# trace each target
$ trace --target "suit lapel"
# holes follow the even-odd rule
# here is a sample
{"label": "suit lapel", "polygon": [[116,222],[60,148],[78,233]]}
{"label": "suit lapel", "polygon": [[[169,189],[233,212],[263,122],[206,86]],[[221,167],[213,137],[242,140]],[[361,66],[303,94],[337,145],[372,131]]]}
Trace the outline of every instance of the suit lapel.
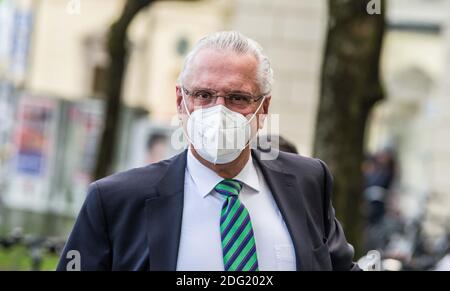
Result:
{"label": "suit lapel", "polygon": [[183,208],[184,186],[184,179],[186,163],[186,155],[187,151],[185,151],[176,157],[168,167],[165,175],[154,190],[155,194],[152,198],[147,199],[145,205],[147,220],[147,236],[149,247],[149,270],[176,270],[178,252],[181,230]]}
{"label": "suit lapel", "polygon": [[296,179],[294,175],[286,173],[282,170],[282,166],[277,159],[268,161],[261,160],[256,151],[252,150],[252,154],[259,166],[268,184],[274,198],[287,226],[295,248],[297,270],[307,270],[311,269],[311,246],[309,234],[306,222],[306,211],[304,207],[303,198],[302,194],[296,185]]}

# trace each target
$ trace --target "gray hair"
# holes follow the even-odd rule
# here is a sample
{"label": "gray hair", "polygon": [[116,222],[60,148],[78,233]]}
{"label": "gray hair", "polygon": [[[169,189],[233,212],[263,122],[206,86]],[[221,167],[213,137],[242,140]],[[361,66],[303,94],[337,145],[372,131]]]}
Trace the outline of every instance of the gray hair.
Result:
{"label": "gray hair", "polygon": [[258,72],[256,78],[259,88],[261,94],[268,94],[271,92],[273,80],[273,71],[271,67],[270,62],[267,56],[263,54],[263,49],[257,42],[236,31],[219,31],[206,36],[201,39],[188,54],[185,58],[183,68],[179,76],[178,80],[181,84],[188,74],[191,63],[194,58],[200,50],[207,48],[232,51],[238,54],[246,54],[248,53],[254,55],[258,62]]}

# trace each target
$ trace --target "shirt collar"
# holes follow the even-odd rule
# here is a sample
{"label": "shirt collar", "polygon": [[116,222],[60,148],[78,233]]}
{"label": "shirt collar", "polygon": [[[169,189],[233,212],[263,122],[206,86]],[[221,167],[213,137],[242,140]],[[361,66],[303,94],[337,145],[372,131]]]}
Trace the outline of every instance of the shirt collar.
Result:
{"label": "shirt collar", "polygon": [[[202,164],[192,153],[189,147],[187,157],[187,170],[200,193],[199,193],[203,198],[210,194],[216,185],[224,179],[212,170]],[[246,164],[239,174],[235,178],[232,178],[238,180],[244,184],[244,187],[247,186],[256,192],[260,192],[260,186],[258,174],[251,155]]]}

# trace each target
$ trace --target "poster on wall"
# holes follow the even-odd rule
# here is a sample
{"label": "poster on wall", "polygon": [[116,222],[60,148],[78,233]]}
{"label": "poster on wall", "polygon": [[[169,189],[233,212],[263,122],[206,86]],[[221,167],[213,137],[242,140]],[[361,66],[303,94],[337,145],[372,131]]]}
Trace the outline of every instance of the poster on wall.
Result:
{"label": "poster on wall", "polygon": [[61,201],[60,209],[65,209],[65,214],[70,215],[75,215],[79,210],[86,196],[86,191],[93,178],[93,174],[97,157],[97,150],[103,127],[103,104],[97,100],[89,100],[70,104],[67,115],[68,121],[64,160],[65,158],[64,177],[65,182],[60,192],[65,194],[66,201]]}
{"label": "poster on wall", "polygon": [[18,102],[16,124],[14,130],[13,144],[14,152],[12,160],[10,185],[8,193],[5,199],[5,204],[11,207],[16,208],[39,211],[44,211],[47,206],[47,201],[51,191],[51,177],[54,170],[54,162],[57,138],[57,131],[59,115],[58,101],[48,98],[31,96],[25,95],[21,95]]}
{"label": "poster on wall", "polygon": [[93,172],[95,167],[95,163],[97,159],[97,150],[103,127],[103,114],[101,105],[92,101],[92,104],[76,104],[70,108],[70,117],[69,119],[75,134],[75,141],[79,146],[78,150],[79,156],[75,176],[78,181],[85,183],[90,183],[93,178]]}
{"label": "poster on wall", "polygon": [[51,123],[54,119],[55,109],[55,103],[41,100],[39,102],[23,99],[20,103],[18,114],[19,127],[16,133],[16,147],[17,151],[16,156],[16,170],[18,174],[39,177],[43,177],[48,170],[49,158],[52,148]]}
{"label": "poster on wall", "polygon": [[0,76],[6,76],[17,85],[24,81],[28,64],[29,49],[32,35],[33,21],[33,2],[29,0],[16,1],[12,0],[0,0]]}
{"label": "poster on wall", "polygon": [[25,1],[29,3],[27,4],[18,5],[14,11],[13,34],[11,52],[10,73],[16,84],[18,84],[24,81],[28,67],[28,59],[33,21],[33,16],[31,6],[31,1]]}
{"label": "poster on wall", "polygon": [[4,0],[0,2],[0,74],[5,75],[9,69],[11,46],[13,35],[13,24],[14,8],[12,0]]}

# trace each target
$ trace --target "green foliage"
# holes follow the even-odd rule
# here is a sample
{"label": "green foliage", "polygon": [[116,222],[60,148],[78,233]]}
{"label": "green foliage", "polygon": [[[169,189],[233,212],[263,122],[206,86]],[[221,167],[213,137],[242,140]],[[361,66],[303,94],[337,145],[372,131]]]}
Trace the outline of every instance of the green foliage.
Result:
{"label": "green foliage", "polygon": [[[33,260],[31,255],[31,251],[24,246],[13,246],[15,247],[6,248],[0,247],[0,271],[28,271],[33,270]],[[42,259],[39,270],[50,271],[55,271],[58,260],[58,256],[47,252],[42,252]]]}

